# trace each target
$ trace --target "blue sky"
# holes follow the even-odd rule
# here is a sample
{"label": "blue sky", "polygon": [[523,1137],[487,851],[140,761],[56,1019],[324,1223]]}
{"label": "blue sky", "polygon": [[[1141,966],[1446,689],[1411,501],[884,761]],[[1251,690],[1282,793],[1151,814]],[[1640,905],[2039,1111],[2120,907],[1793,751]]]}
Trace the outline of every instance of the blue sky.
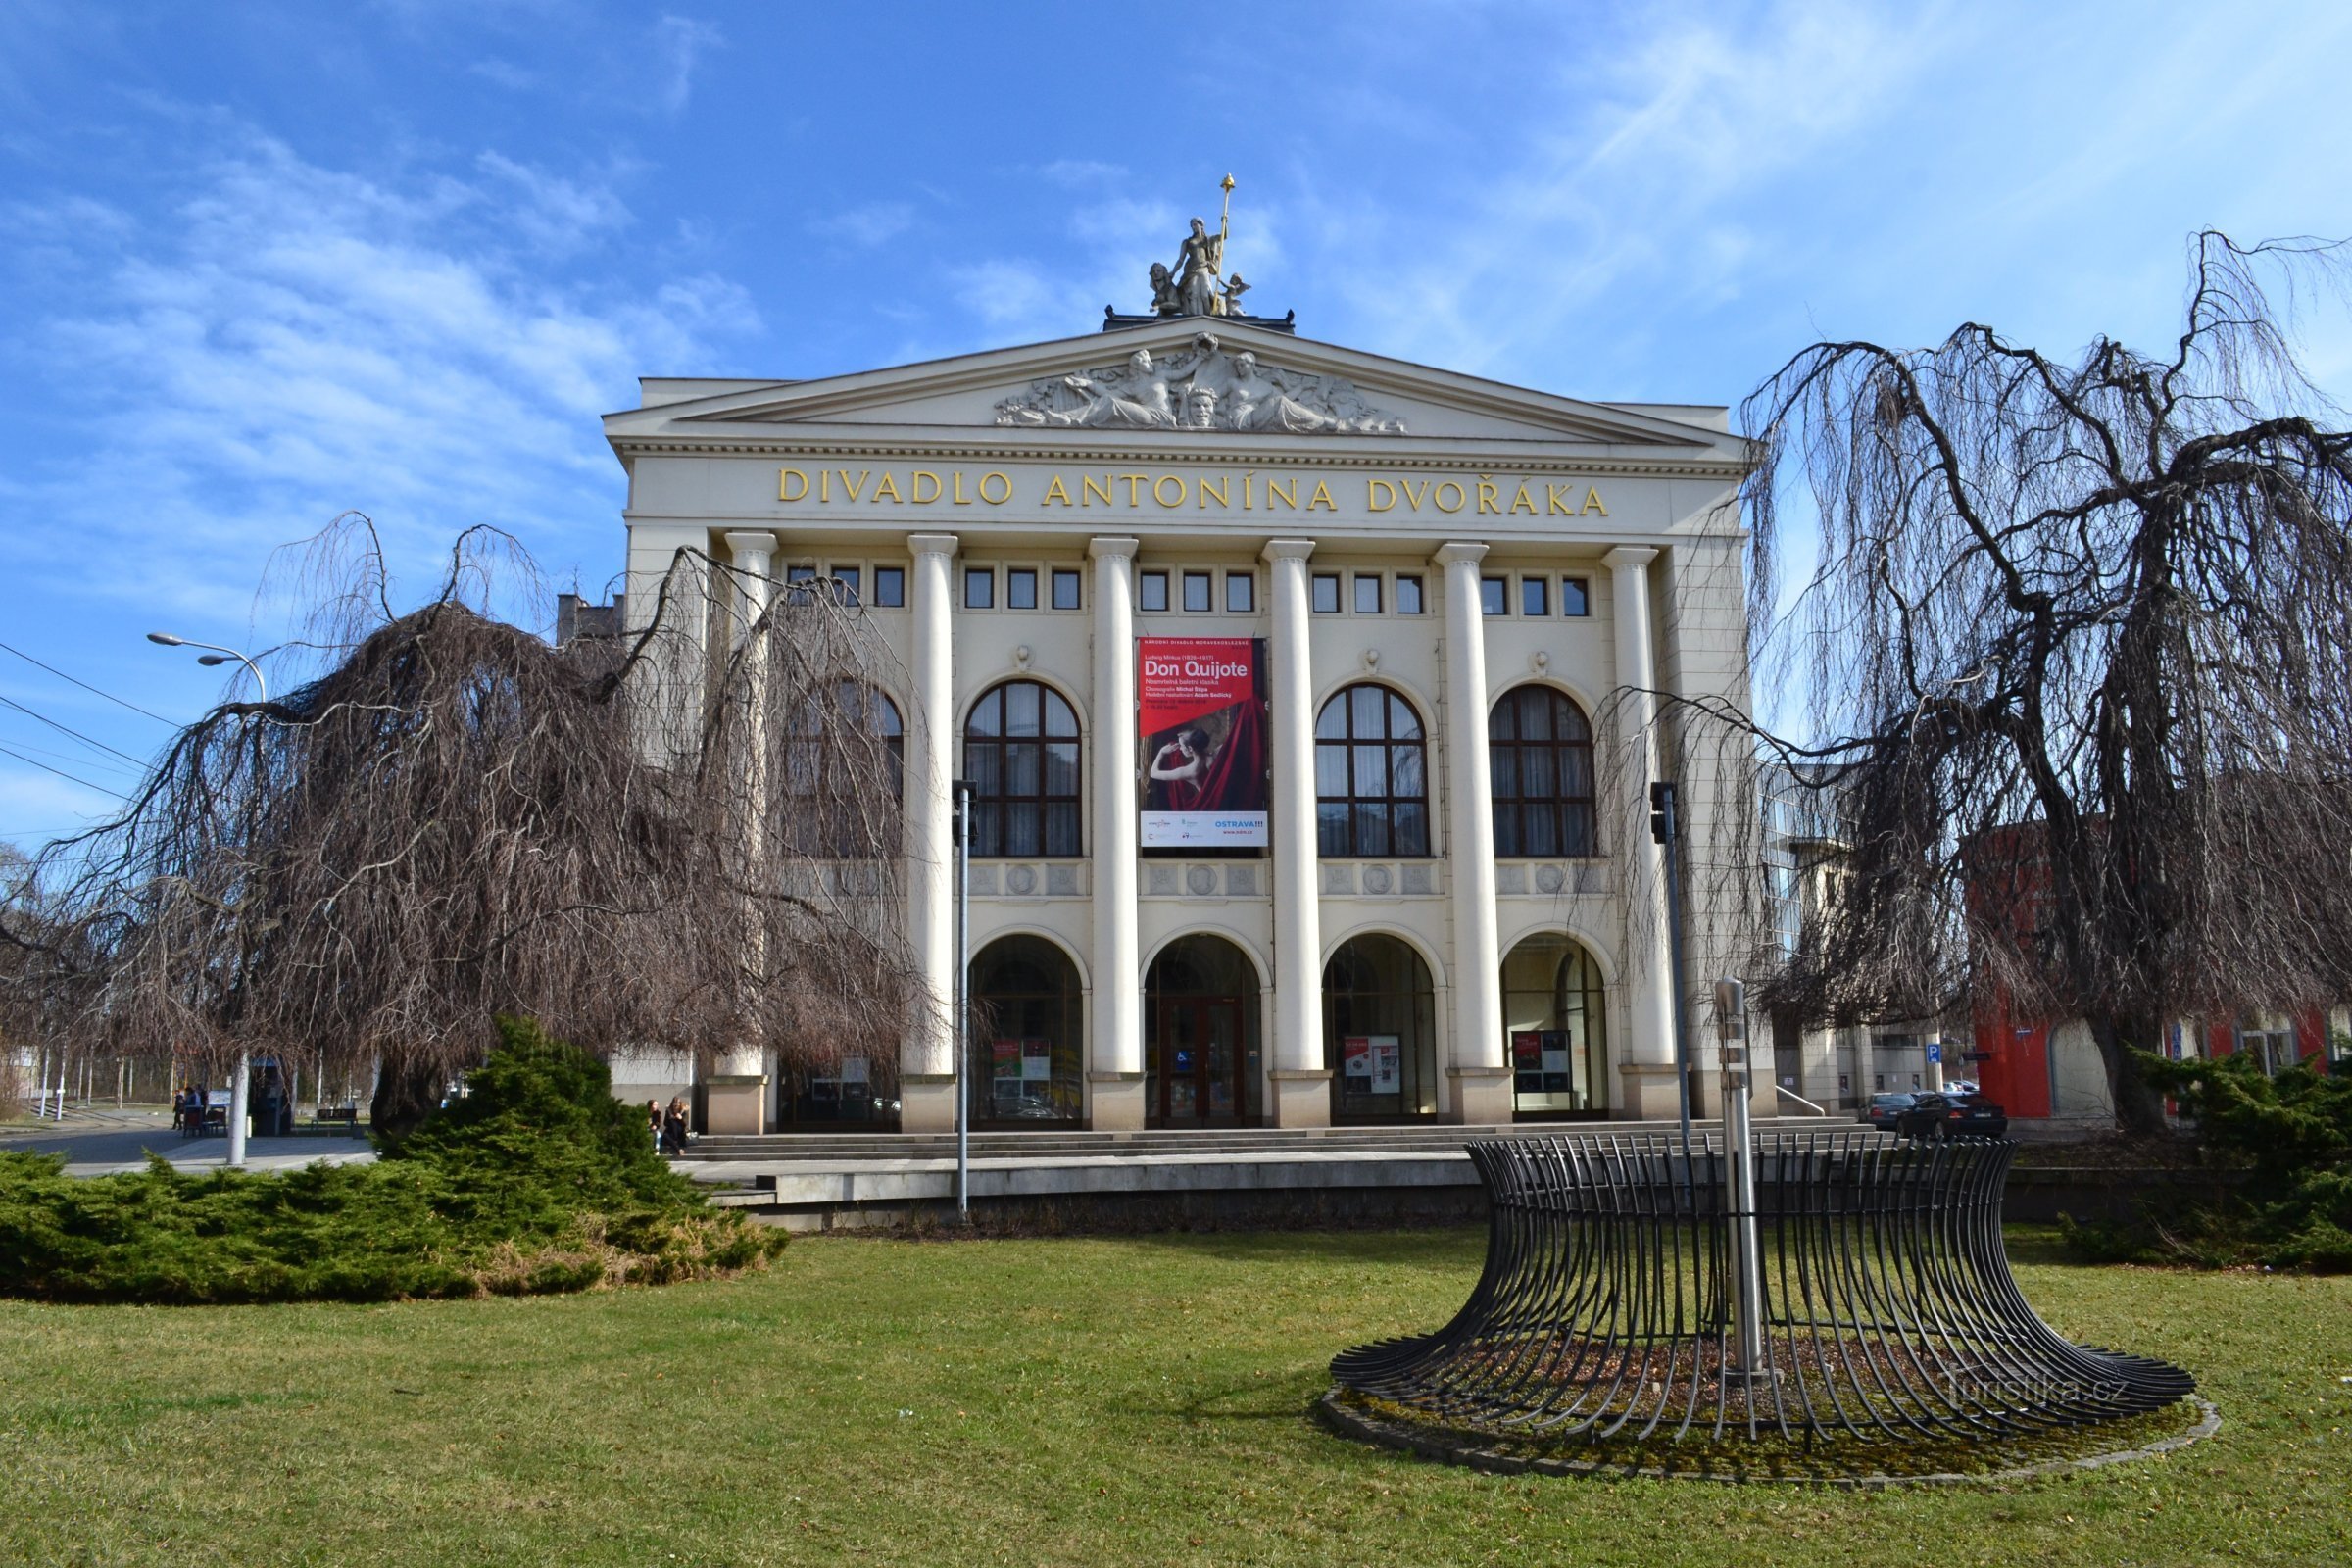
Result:
{"label": "blue sky", "polygon": [[[284,635],[287,606],[256,595],[272,550],[355,507],[378,519],[405,581],[423,587],[432,553],[471,521],[512,528],[558,581],[600,587],[619,564],[621,481],[595,416],[633,403],[636,374],[809,375],[1093,330],[1106,302],[1141,309],[1144,273],[1235,172],[1233,265],[1312,336],[1582,397],[1734,403],[1802,344],[1824,335],[1923,343],[1973,318],[2052,351],[2105,332],[2155,345],[2176,331],[2187,233],[2209,223],[2241,237],[2352,233],[2341,153],[2352,141],[2352,6],[2314,5],[1381,4],[1218,8],[560,4],[523,0],[184,5],[7,0],[0,21],[0,641],[168,719],[190,718],[221,692],[218,675],[141,640],[151,627],[250,646]],[[162,743],[167,726],[0,651],[0,696],[135,759]],[[0,754],[0,837],[29,843],[81,823],[113,799]],[[118,790],[137,766],[0,706],[0,748]],[[2352,344],[2339,314],[2313,316],[2305,348],[2324,385],[2352,392]]]}

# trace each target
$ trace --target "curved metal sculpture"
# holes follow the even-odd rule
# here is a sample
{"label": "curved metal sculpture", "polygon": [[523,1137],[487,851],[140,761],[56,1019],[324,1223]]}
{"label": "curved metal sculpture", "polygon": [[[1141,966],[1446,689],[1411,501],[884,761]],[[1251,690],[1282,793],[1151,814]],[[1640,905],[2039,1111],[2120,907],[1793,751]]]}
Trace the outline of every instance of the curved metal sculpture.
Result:
{"label": "curved metal sculpture", "polygon": [[[1343,1387],[1482,1434],[1537,1440],[1760,1437],[2004,1442],[2156,1410],[2190,1394],[2194,1379],[2165,1362],[2072,1344],[2045,1325],[2022,1297],[2003,1251],[1999,1206],[2014,1145],[1984,1139],[1915,1142],[1861,1131],[1757,1137],[1751,1203],[1728,1202],[1726,1153],[1712,1136],[1690,1146],[1662,1134],[1481,1140],[1468,1147],[1494,1200],[1487,1266],[1466,1306],[1438,1333],[1366,1345],[1336,1357],[1331,1370]],[[1733,1261],[1744,1252],[1758,1262],[1743,1290]]]}

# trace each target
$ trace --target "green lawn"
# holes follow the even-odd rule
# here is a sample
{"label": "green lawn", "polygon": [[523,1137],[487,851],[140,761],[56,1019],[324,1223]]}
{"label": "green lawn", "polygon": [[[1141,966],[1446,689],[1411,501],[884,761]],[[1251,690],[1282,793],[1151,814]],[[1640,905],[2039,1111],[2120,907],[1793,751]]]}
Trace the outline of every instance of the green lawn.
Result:
{"label": "green lawn", "polygon": [[2020,1265],[2027,1292],[2060,1329],[2191,1367],[2225,1414],[2221,1435],[2177,1456],[2030,1485],[1849,1494],[1792,1488],[1484,1476],[1358,1447],[1325,1433],[1305,1415],[1332,1351],[1377,1335],[1435,1326],[1457,1305],[1477,1271],[1484,1234],[1467,1232],[958,1243],[824,1240],[797,1243],[768,1274],[721,1284],[479,1302],[209,1309],[1,1305],[0,1560],[50,1563],[1714,1563],[2156,1564],[2352,1561],[2352,1280]]}

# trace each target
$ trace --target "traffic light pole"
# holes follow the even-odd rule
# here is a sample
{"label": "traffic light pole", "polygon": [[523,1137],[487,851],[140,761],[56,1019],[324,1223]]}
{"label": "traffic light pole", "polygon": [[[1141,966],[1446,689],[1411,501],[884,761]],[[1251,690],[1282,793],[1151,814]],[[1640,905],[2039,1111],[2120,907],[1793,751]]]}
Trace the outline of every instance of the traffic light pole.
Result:
{"label": "traffic light pole", "polygon": [[1663,847],[1668,920],[1671,1018],[1674,1039],[1681,1141],[1688,1160],[1690,1141],[1691,1074],[1686,1014],[1687,1004],[1684,968],[1684,924],[1679,870],[1679,845],[1682,838],[1678,787],[1671,781],[1653,781],[1649,787],[1652,838]]}

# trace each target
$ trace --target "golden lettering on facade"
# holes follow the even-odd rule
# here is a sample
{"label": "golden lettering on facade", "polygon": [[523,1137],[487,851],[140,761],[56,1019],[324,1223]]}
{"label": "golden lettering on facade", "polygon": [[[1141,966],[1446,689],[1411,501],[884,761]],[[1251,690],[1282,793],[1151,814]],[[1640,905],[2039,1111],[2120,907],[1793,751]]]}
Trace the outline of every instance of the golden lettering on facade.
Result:
{"label": "golden lettering on facade", "polygon": [[[909,469],[903,480],[895,470],[828,468],[810,469],[779,467],[777,497],[781,503],[833,502],[835,487],[851,503],[930,506],[944,500],[956,506],[1009,504],[1017,487],[1010,472],[993,469],[979,477],[976,499],[965,470]],[[1542,482],[1543,504],[1539,505],[1530,481],[1512,481],[1506,502],[1503,482],[1485,474],[1471,481],[1367,477],[1364,510],[1375,514],[1402,509],[1454,514],[1473,507],[1479,514],[1575,516],[1611,514],[1596,486],[1588,485],[1580,505],[1573,483]],[[1049,471],[1038,505],[1141,509],[1146,495],[1160,510],[1182,508],[1189,496],[1197,510],[1233,509],[1232,477],[1141,472],[1078,474],[1079,493],[1073,497],[1066,474]],[[1340,512],[1330,479],[1293,474],[1264,478],[1267,509]],[[1258,476],[1250,469],[1241,474],[1241,510],[1257,510]],[[1303,505],[1298,493],[1312,479]]]}
{"label": "golden lettering on facade", "polygon": [[1585,505],[1580,511],[1584,513],[1596,512],[1604,517],[1608,515],[1607,510],[1602,503],[1596,488],[1589,487]]}
{"label": "golden lettering on facade", "polygon": [[848,500],[854,503],[859,500],[864,485],[871,478],[871,469],[860,469],[857,482],[853,483],[847,469],[835,469]]}
{"label": "golden lettering on facade", "polygon": [[964,475],[961,470],[957,470],[952,475],[953,483],[952,504],[960,506],[971,505],[971,499],[964,491]]}
{"label": "golden lettering on facade", "polygon": [[1530,515],[1539,514],[1525,481],[1518,484],[1515,496],[1508,510],[1510,514],[1517,514],[1523,511]]}
{"label": "golden lettering on facade", "polygon": [[[802,470],[787,467],[780,470],[778,501],[786,503],[798,502],[808,496],[810,484],[808,474]],[[796,493],[791,487],[795,479],[799,480],[800,488]]]}
{"label": "golden lettering on facade", "polygon": [[[1057,474],[1050,476],[1050,481],[1040,505],[1053,505],[1057,503],[1065,508],[1075,504],[1069,495],[1061,477]],[[1105,505],[1109,504],[1106,491],[1105,496]]]}
{"label": "golden lettering on facade", "polygon": [[1140,505],[1139,497],[1141,485],[1151,476],[1141,473],[1126,473],[1115,476],[1120,480],[1126,483],[1128,487],[1127,505],[1131,511]]}
{"label": "golden lettering on facade", "polygon": [[1392,481],[1374,478],[1367,481],[1367,510],[1374,513],[1386,512],[1393,509],[1396,501],[1396,485]]}
{"label": "golden lettering on facade", "polygon": [[[1438,511],[1449,514],[1460,512],[1467,501],[1467,494],[1463,485],[1454,481],[1442,481],[1437,483],[1433,492],[1433,500]],[[1447,489],[1453,492],[1452,505],[1447,505],[1443,496]]]}
{"label": "golden lettering on facade", "polygon": [[894,502],[900,501],[901,497],[893,474],[886,470],[872,498],[877,505],[886,498]]}
{"label": "golden lettering on facade", "polygon": [[[1164,509],[1182,506],[1185,498],[1185,482],[1180,476],[1166,475],[1152,481],[1152,492],[1154,503]],[[1165,486],[1170,484],[1176,485],[1176,497],[1171,501],[1164,495]]]}
{"label": "golden lettering on facade", "polygon": [[1201,509],[1205,509],[1212,494],[1220,507],[1230,509],[1229,488],[1230,482],[1228,478],[1220,477],[1214,479],[1203,477],[1197,479],[1197,505]]}
{"label": "golden lettering on facade", "polygon": [[1081,475],[1081,506],[1093,506],[1095,497],[1099,494],[1102,505],[1106,507],[1113,506],[1112,477],[1105,475],[1099,486],[1093,475]]}
{"label": "golden lettering on facade", "polygon": [[1298,510],[1297,489],[1298,479],[1294,478],[1278,480],[1269,477],[1266,487],[1269,511],[1278,499],[1290,510]]}
{"label": "golden lettering on facade", "polygon": [[[917,469],[910,476],[910,501],[916,505],[927,505],[935,503],[942,493],[942,483],[938,473]],[[923,487],[926,480],[930,481],[930,493],[926,495]]]}
{"label": "golden lettering on facade", "polygon": [[[997,469],[983,474],[979,483],[979,496],[983,502],[992,506],[1004,504],[1010,500],[1013,492],[1013,484],[1009,475]],[[991,481],[995,481],[1002,487],[1000,493],[992,495],[990,489]]]}
{"label": "golden lettering on facade", "polygon": [[1488,478],[1482,475],[1475,485],[1476,514],[1485,514],[1499,512],[1497,485]]}
{"label": "golden lettering on facade", "polygon": [[1576,509],[1568,503],[1567,491],[1569,486],[1546,483],[1547,509],[1546,515],[1576,515]]}
{"label": "golden lettering on facade", "polygon": [[1318,480],[1313,493],[1309,499],[1306,510],[1311,512],[1318,509],[1337,513],[1338,510],[1325,481]]}

